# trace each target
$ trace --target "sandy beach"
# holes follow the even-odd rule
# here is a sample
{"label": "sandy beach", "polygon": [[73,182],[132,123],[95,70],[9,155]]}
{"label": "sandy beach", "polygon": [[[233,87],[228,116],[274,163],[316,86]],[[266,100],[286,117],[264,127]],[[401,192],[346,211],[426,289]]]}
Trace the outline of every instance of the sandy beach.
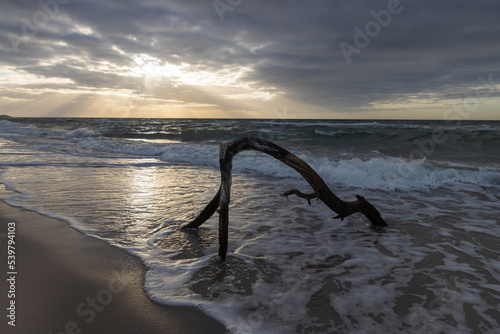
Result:
{"label": "sandy beach", "polygon": [[[0,333],[185,333],[226,333],[224,326],[196,309],[185,307],[172,307],[160,305],[149,300],[142,289],[145,269],[139,260],[125,252],[96,239],[90,238],[68,227],[65,222],[49,218],[30,211],[12,207],[0,202],[0,256],[2,276],[0,304],[2,312],[0,327]],[[10,271],[7,267],[7,232],[10,221],[15,223],[15,275],[6,275]],[[15,327],[9,325],[13,318],[8,318],[11,300],[15,302]],[[1,198],[5,198],[9,194],[2,185]],[[7,282],[6,278],[15,278]],[[9,290],[15,293],[9,296]]]}

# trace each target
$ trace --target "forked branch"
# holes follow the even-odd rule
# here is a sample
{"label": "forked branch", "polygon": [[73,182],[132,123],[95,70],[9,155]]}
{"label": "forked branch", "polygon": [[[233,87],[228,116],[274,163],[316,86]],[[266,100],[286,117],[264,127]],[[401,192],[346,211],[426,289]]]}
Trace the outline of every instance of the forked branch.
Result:
{"label": "forked branch", "polygon": [[240,152],[249,150],[253,150],[265,153],[277,159],[299,172],[304,179],[309,183],[314,191],[312,194],[306,194],[296,190],[291,190],[284,193],[283,196],[295,195],[307,199],[310,205],[310,200],[316,198],[326,204],[330,209],[336,213],[335,219],[342,219],[354,213],[358,212],[364,214],[373,225],[380,226],[387,226],[386,222],[381,216],[377,209],[372,205],[363,197],[356,195],[357,201],[346,202],[340,199],[330,190],[322,178],[304,161],[288,151],[273,143],[262,139],[251,137],[246,137],[237,140],[230,143],[222,144],[220,148],[220,157],[221,185],[216,195],[199,215],[183,228],[198,228],[207,220],[219,209],[219,244],[220,242],[219,255],[221,260],[225,260],[227,251],[228,241],[228,216],[230,197],[230,193],[232,174],[232,159]]}

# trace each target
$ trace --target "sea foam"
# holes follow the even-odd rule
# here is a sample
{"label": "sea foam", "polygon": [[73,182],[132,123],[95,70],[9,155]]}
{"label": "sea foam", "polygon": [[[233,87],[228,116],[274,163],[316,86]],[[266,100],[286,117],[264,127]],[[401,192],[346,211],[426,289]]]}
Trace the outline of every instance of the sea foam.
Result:
{"label": "sea foam", "polygon": [[[384,155],[379,152],[376,156],[368,159],[327,156],[319,156],[302,149],[296,154],[317,171],[324,180],[332,186],[371,189],[409,191],[426,191],[457,183],[465,184],[470,183],[487,187],[500,185],[500,168],[482,168],[463,165],[441,164],[428,160],[411,160]],[[0,123],[1,135],[9,139],[15,139],[31,145],[36,149],[55,151],[72,155],[76,154],[94,156],[143,159],[154,158],[161,162],[172,164],[184,164],[214,168],[219,168],[219,145],[209,144],[193,144],[144,140],[136,140],[104,137],[101,133],[85,128],[66,131],[34,128],[2,120]],[[245,173],[282,178],[301,179],[296,171],[267,155],[256,152],[242,152],[234,160],[234,170],[238,173]],[[13,162],[2,162],[3,165],[16,164]],[[379,124],[374,122],[364,124],[371,126]],[[23,164],[40,164],[37,161]],[[332,134],[339,133],[343,130],[336,130]],[[310,124],[306,122],[296,124],[305,125]]]}
{"label": "sea foam", "polygon": [[[294,145],[315,131],[309,127],[323,122],[321,131],[345,131],[350,122],[362,132],[375,127],[404,148],[408,141],[397,136],[414,126],[420,131],[426,125],[367,122],[292,121],[288,123],[311,123],[304,126],[260,124],[258,132],[270,138],[293,138],[278,143],[299,156],[314,168],[340,198],[348,200],[359,194],[369,198],[390,225],[386,228],[374,229],[363,215],[355,214],[343,220],[332,219],[334,213],[319,201],[308,202],[294,196],[287,199],[277,195],[291,188],[307,191],[308,185],[297,172],[273,158],[258,152],[244,152],[235,157],[231,204],[228,261],[217,261],[217,214],[196,231],[179,228],[195,217],[217,191],[219,184],[218,143],[254,131],[255,123],[241,121],[155,120],[107,120],[55,120],[59,128],[44,120],[33,121],[42,128],[0,120],[0,174],[2,181],[18,194],[6,199],[8,203],[63,219],[80,231],[121,248],[141,258],[147,268],[144,289],[150,298],[164,304],[196,306],[223,322],[232,333],[283,333],[382,332],[386,333],[455,332],[498,332],[499,240],[498,207],[500,176],[498,168],[473,167],[466,164],[440,163],[430,160],[410,160],[370,151],[384,145],[367,148],[364,144],[380,137],[359,138],[365,151],[351,150],[350,142],[353,138],[323,136],[319,141],[347,145],[343,153],[307,140],[304,145]],[[121,133],[144,135],[158,134],[168,125],[180,127],[179,133],[198,128],[216,129],[204,132],[201,140],[188,142],[122,138]],[[471,137],[477,134],[471,127]]]}

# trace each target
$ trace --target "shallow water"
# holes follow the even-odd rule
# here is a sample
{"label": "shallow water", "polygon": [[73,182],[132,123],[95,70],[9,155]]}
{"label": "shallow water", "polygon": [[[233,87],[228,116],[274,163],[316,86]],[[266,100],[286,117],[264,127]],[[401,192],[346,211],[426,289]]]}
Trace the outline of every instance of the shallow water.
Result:
{"label": "shallow water", "polygon": [[308,191],[308,186],[294,171],[266,156],[250,152],[236,157],[232,193],[228,261],[221,263],[215,259],[218,250],[217,217],[212,218],[196,231],[179,230],[181,226],[194,218],[216,193],[219,185],[218,146],[211,142],[174,141],[167,139],[102,137],[92,130],[51,128],[45,123],[43,130],[4,122],[0,142],[0,180],[19,194],[4,200],[8,203],[64,219],[76,229],[122,248],[140,257],[149,268],[144,288],[150,298],[166,304],[195,305],[223,322],[235,333],[357,333],[376,332],[399,333],[473,333],[498,332],[500,328],[500,224],[499,220],[500,174],[494,164],[466,164],[453,161],[410,161],[378,151],[337,158],[324,154],[325,146],[286,142],[317,170],[341,199],[354,200],[356,194],[363,195],[378,208],[390,226],[374,229],[362,215],[356,214],[341,221],[331,219],[335,214],[319,201],[308,202],[292,196],[288,200],[278,195],[292,188]]}

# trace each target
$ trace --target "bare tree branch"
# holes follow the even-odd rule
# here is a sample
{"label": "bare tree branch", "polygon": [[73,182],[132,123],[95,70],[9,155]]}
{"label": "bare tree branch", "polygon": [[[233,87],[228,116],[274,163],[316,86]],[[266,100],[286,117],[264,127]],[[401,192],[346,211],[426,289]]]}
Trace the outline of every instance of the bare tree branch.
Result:
{"label": "bare tree branch", "polygon": [[228,235],[230,192],[232,177],[232,159],[240,152],[249,150],[253,150],[265,153],[277,159],[299,172],[304,179],[310,184],[314,191],[312,194],[306,194],[296,190],[291,190],[284,193],[283,196],[295,195],[308,200],[309,204],[311,199],[316,198],[322,201],[333,211],[338,214],[333,218],[342,220],[346,217],[357,212],[364,214],[373,225],[380,226],[387,226],[386,222],[381,216],[377,209],[367,201],[364,197],[356,195],[357,200],[349,202],[344,201],[337,197],[328,187],[322,178],[305,162],[293,154],[279,146],[271,142],[262,139],[251,137],[245,137],[226,144],[222,144],[220,148],[220,155],[221,187],[215,196],[200,214],[183,228],[198,228],[207,220],[219,209],[219,244],[220,242],[219,255],[221,260],[225,260],[228,246]]}

